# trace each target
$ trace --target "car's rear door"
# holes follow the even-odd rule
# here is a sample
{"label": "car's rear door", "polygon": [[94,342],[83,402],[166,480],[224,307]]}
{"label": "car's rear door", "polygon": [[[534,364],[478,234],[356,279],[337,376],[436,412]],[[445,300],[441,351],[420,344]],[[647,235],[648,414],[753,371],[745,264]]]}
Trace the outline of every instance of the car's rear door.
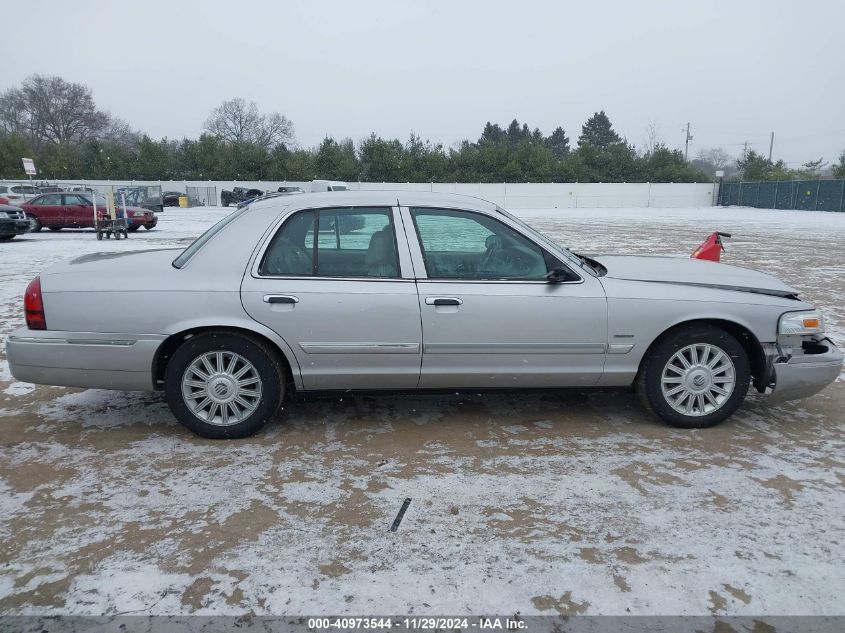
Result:
{"label": "car's rear door", "polygon": [[61,194],[49,193],[40,196],[30,201],[30,208],[33,213],[45,228],[61,228],[65,227],[62,200]]}
{"label": "car's rear door", "polygon": [[[481,388],[590,386],[596,384],[603,373],[607,336],[607,311],[605,294],[599,279],[565,264],[518,231],[518,226],[499,215],[453,209],[402,208],[402,215],[417,276],[423,332],[423,358],[420,388]],[[551,284],[545,276],[553,270],[566,270],[566,281]]]}
{"label": "car's rear door", "polygon": [[242,303],[250,316],[278,333],[292,349],[299,364],[305,389],[392,389],[415,388],[419,378],[421,358],[421,331],[419,303],[404,232],[397,234],[398,209],[389,207],[348,207],[300,210],[286,217],[260,250],[242,285]]}

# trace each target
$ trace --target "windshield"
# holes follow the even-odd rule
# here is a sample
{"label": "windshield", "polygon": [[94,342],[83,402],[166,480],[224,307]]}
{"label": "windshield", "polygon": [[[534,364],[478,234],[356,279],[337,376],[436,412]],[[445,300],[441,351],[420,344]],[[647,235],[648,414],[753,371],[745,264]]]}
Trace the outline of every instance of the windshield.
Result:
{"label": "windshield", "polygon": [[227,225],[245,212],[248,207],[243,207],[236,210],[223,218],[201,235],[182,252],[171,264],[176,268],[182,268],[199,249]]}

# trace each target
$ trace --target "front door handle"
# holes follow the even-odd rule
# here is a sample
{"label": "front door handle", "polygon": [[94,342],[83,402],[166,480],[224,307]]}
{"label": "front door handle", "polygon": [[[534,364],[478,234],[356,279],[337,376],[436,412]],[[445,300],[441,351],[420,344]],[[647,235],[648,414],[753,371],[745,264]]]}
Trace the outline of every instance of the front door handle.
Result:
{"label": "front door handle", "polygon": [[463,301],[459,298],[453,297],[426,297],[425,302],[427,305],[442,306],[457,306],[462,305]]}
{"label": "front door handle", "polygon": [[263,300],[265,303],[274,304],[295,304],[299,302],[299,298],[295,296],[289,295],[264,295]]}

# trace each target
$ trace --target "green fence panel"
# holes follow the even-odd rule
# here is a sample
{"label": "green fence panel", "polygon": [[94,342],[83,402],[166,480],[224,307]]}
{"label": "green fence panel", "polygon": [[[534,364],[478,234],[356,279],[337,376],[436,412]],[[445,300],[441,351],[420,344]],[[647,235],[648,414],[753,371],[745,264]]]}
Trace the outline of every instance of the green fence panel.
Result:
{"label": "green fence panel", "polygon": [[740,192],[740,200],[739,204],[742,206],[754,207],[756,202],[758,189],[760,183],[753,182],[749,183],[741,183]]}
{"label": "green fence panel", "polygon": [[734,205],[763,208],[845,212],[845,178],[834,180],[812,180],[757,182],[737,182],[721,183],[719,192],[718,203],[723,206],[734,206]]}
{"label": "green fence panel", "polygon": [[733,206],[738,204],[739,184],[738,182],[720,182],[719,197],[719,204],[722,206]]}
{"label": "green fence panel", "polygon": [[775,202],[772,208],[779,209],[791,209],[794,193],[794,182],[778,182],[777,185]]}
{"label": "green fence panel", "polygon": [[776,194],[779,182],[762,182],[759,183],[757,199],[754,206],[760,208],[775,208]]}
{"label": "green fence panel", "polygon": [[794,208],[802,210],[816,210],[817,193],[820,181],[811,181],[803,180],[797,182],[797,191]]}
{"label": "green fence panel", "polygon": [[820,211],[840,211],[843,191],[843,185],[845,185],[845,180],[841,181],[825,180],[819,183],[816,209]]}

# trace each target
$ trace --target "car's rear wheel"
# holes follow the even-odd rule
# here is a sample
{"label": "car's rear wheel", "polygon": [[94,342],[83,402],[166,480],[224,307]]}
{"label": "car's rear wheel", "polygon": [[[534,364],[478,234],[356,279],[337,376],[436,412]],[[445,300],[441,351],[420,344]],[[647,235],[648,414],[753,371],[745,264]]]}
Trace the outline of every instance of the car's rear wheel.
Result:
{"label": "car's rear wheel", "polygon": [[131,232],[134,232],[140,229],[140,225],[133,225],[129,227],[128,226],[128,230]]}
{"label": "car's rear wheel", "polygon": [[199,435],[214,439],[247,437],[259,431],[277,411],[284,395],[285,371],[277,353],[261,341],[249,337],[223,332],[211,332],[189,338],[174,354],[167,366],[165,374],[165,395],[172,412],[182,424]]}
{"label": "car's rear wheel", "polygon": [[733,336],[721,329],[707,325],[695,325],[678,329],[666,336],[651,349],[640,370],[637,383],[637,390],[644,405],[668,424],[682,428],[706,428],[720,423],[732,415],[741,404],[747,392],[750,380],[750,363],[744,348]]}

